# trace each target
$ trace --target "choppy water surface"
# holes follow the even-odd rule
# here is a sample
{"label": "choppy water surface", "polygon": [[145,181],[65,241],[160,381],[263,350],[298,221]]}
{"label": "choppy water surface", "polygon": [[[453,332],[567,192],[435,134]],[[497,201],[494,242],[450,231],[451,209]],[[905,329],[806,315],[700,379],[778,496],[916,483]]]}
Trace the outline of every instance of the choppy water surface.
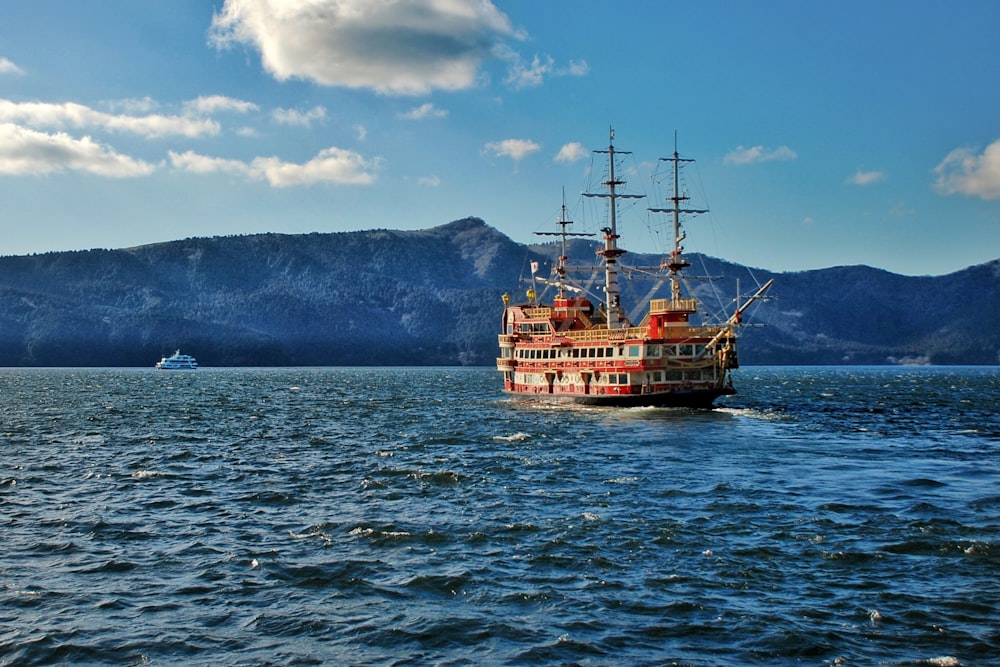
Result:
{"label": "choppy water surface", "polygon": [[550,407],[506,399],[490,369],[203,369],[189,373],[151,370],[0,370],[0,664],[381,665],[658,665],[801,664],[980,665],[1000,662],[1000,369],[741,369],[737,394],[714,411]]}

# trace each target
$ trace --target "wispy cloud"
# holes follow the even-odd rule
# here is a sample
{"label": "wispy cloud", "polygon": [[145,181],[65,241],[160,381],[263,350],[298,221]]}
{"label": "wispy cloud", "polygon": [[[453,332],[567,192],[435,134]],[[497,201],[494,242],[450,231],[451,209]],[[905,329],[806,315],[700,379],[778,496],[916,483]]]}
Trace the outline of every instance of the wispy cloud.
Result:
{"label": "wispy cloud", "polygon": [[185,103],[185,109],[191,112],[199,114],[211,114],[219,112],[226,112],[245,113],[259,109],[258,104],[221,95],[211,95],[209,96],[202,96]]}
{"label": "wispy cloud", "polygon": [[960,194],[979,197],[985,200],[1000,199],[1000,138],[991,144],[980,154],[970,148],[960,148],[952,151],[934,170],[938,177],[934,187],[939,193],[947,195]]}
{"label": "wispy cloud", "polygon": [[585,158],[589,155],[589,151],[579,142],[570,142],[561,147],[554,159],[555,162],[566,163],[570,163],[578,161]]}
{"label": "wispy cloud", "polygon": [[319,121],[325,119],[326,115],[326,109],[321,106],[317,106],[310,110],[305,112],[292,109],[285,109],[281,108],[275,109],[272,113],[272,118],[280,124],[310,127],[314,121]]}
{"label": "wispy cloud", "polygon": [[21,124],[34,128],[87,128],[130,133],[150,138],[174,135],[193,137],[218,134],[220,128],[218,123],[212,119],[155,114],[137,115],[105,113],[80,104],[69,102],[60,104],[37,102],[14,102],[0,98],[0,122],[9,122]]}
{"label": "wispy cloud", "polygon": [[335,147],[330,147],[320,152],[316,157],[302,164],[286,162],[276,157],[258,157],[249,162],[201,155],[191,151],[181,153],[169,152],[170,163],[176,168],[193,173],[202,174],[222,172],[240,176],[252,180],[265,180],[273,187],[307,186],[319,183],[328,183],[346,185],[369,185],[375,181],[375,172],[381,167],[381,160],[377,158],[369,159],[355,152]]}
{"label": "wispy cloud", "polygon": [[418,179],[417,184],[428,187],[438,187],[440,184],[440,178],[436,176],[426,176]]}
{"label": "wispy cloud", "polygon": [[521,39],[521,35],[512,27],[508,17],[488,0],[461,2],[434,0],[411,0],[407,2],[373,2],[365,0],[227,0],[213,17],[209,41],[219,49],[243,44],[259,51],[263,68],[278,80],[303,79],[323,85],[373,89],[384,94],[410,95],[425,94],[435,89],[458,90],[475,86],[479,66],[503,39]]}
{"label": "wispy cloud", "polygon": [[23,74],[23,71],[15,63],[4,57],[0,56],[0,74]]}
{"label": "wispy cloud", "polygon": [[541,146],[533,141],[524,139],[506,139],[501,141],[487,143],[484,147],[484,153],[493,155],[499,157],[511,157],[516,163],[531,154],[540,150]]}
{"label": "wispy cloud", "polygon": [[521,89],[541,86],[547,77],[556,76],[586,76],[589,72],[589,67],[585,61],[575,62],[571,61],[569,66],[563,67],[557,67],[553,57],[547,54],[534,56],[530,63],[525,62],[520,55],[510,48],[498,50],[508,62],[508,71],[505,83],[515,89]]}
{"label": "wispy cloud", "polygon": [[150,113],[159,107],[159,103],[150,96],[146,96],[141,98],[130,98],[115,100],[111,100],[102,102],[102,106],[109,111],[134,115],[140,115]]}
{"label": "wispy cloud", "polygon": [[729,165],[740,165],[779,160],[793,160],[797,158],[797,153],[788,147],[783,146],[773,149],[762,146],[746,147],[741,145],[724,157],[724,164]]}
{"label": "wispy cloud", "polygon": [[887,179],[887,175],[881,171],[863,171],[859,169],[857,172],[846,180],[849,184],[861,186],[867,186],[883,182]]}
{"label": "wispy cloud", "polygon": [[897,202],[890,208],[889,215],[893,217],[903,217],[911,215],[915,213],[915,211],[912,207],[908,206],[906,202],[902,200]]}
{"label": "wispy cloud", "polygon": [[422,120],[436,118],[444,118],[448,116],[448,111],[436,107],[431,103],[425,103],[406,112],[398,114],[398,118],[409,120]]}
{"label": "wispy cloud", "polygon": [[75,171],[113,178],[124,178],[148,175],[156,169],[153,165],[118,153],[108,146],[102,145],[87,137],[78,139],[62,132],[50,134],[8,123],[0,123],[0,173],[11,175],[38,175],[64,171]]}

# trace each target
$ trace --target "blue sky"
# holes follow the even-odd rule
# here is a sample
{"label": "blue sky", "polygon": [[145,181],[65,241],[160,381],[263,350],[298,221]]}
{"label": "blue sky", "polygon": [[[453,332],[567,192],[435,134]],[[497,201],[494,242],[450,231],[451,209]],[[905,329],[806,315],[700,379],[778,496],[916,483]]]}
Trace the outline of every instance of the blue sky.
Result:
{"label": "blue sky", "polygon": [[699,160],[687,177],[691,195],[712,210],[687,225],[687,249],[779,272],[861,263],[911,275],[943,274],[1000,257],[1000,3],[990,0],[956,2],[601,2],[586,0],[384,0],[100,0],[5,0],[0,12],[0,254],[132,246],[195,236],[426,228],[474,215],[520,242],[533,241],[532,232],[554,230],[564,187],[577,232],[599,229],[605,221],[577,198],[597,170],[590,150],[605,148],[613,125],[616,147],[634,153],[626,171],[631,191],[650,193],[650,200],[622,219],[624,247],[654,253],[658,236],[642,232],[645,206],[663,205],[647,174],[658,158],[671,154],[676,130],[681,154]]}

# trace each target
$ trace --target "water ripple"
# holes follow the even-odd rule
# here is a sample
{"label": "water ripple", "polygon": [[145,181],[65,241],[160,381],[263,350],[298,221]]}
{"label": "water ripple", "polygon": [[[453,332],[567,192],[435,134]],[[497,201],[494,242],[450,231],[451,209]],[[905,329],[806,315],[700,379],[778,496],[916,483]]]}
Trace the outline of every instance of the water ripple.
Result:
{"label": "water ripple", "polygon": [[739,394],[715,412],[646,409],[617,411],[525,404],[500,398],[494,370],[483,369],[204,369],[188,375],[145,370],[0,370],[0,523],[6,541],[0,555],[0,664],[381,665],[584,665],[869,664],[946,666],[987,664],[1000,654],[1000,545],[998,452],[1000,376],[995,369],[743,369]]}

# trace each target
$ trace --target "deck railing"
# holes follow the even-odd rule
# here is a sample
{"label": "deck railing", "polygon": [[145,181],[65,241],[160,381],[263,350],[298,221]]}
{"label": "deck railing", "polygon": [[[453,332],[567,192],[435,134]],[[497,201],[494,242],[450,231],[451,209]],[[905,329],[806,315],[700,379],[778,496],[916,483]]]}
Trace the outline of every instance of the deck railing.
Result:
{"label": "deck railing", "polygon": [[694,299],[654,299],[650,301],[649,312],[697,312],[697,301]]}

